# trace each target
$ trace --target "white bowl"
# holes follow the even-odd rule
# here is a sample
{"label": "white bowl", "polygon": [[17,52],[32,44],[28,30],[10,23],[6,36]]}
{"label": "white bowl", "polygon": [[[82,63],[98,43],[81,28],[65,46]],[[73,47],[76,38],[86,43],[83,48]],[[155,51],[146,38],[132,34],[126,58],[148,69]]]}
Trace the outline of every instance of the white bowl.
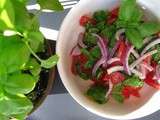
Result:
{"label": "white bowl", "polygon": [[[68,14],[64,20],[60,30],[59,37],[56,50],[58,55],[60,56],[60,59],[58,63],[58,69],[63,83],[66,88],[73,98],[81,105],[88,110],[98,115],[106,118],[117,119],[125,120],[138,118],[148,115],[160,109],[160,103],[159,105],[160,96],[160,92],[159,92],[152,88],[146,85],[145,86],[141,91],[141,97],[139,98],[135,98],[133,97],[121,104],[118,103],[113,100],[109,100],[109,102],[103,105],[100,105],[94,102],[87,98],[84,94],[91,83],[80,79],[79,77],[75,76],[72,74],[70,69],[71,63],[71,58],[69,54],[71,50],[77,43],[77,35],[78,35],[80,31],[84,31],[84,30],[79,24],[79,20],[80,16],[81,16],[88,13],[92,13],[97,10],[102,9],[111,9],[115,7],[119,4],[120,0],[81,0]],[[159,4],[160,6],[160,1],[158,0],[138,0],[137,2],[138,4],[143,6],[148,9],[159,19],[160,19],[160,9]]]}

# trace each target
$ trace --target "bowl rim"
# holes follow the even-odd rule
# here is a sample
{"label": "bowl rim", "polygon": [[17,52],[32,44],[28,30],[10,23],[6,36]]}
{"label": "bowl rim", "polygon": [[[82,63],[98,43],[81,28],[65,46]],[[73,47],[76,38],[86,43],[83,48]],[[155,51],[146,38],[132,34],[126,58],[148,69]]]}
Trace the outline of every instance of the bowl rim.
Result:
{"label": "bowl rim", "polygon": [[[69,88],[64,77],[63,78],[64,74],[64,71],[62,70],[63,68],[61,67],[59,62],[58,61],[57,67],[58,71],[60,74],[60,76],[61,80],[68,92],[75,101],[81,106],[87,110],[99,116],[104,118],[115,119],[119,120],[121,119],[126,120],[130,120],[144,117],[148,115],[152,114],[160,109],[155,109],[151,111],[148,113],[143,114],[136,116],[132,117],[134,116],[127,117],[129,116],[121,115],[111,115],[102,113],[97,110],[91,108],[86,105],[85,104],[85,103],[78,99],[78,97],[72,92],[73,90]],[[72,16],[72,15],[78,6],[79,6],[86,0],[80,0],[79,3],[76,4],[68,13],[65,17],[60,27],[60,28],[57,41],[56,44],[56,52],[57,54],[60,48],[58,47],[61,42],[60,40],[60,36],[66,21],[67,21],[68,17]]]}

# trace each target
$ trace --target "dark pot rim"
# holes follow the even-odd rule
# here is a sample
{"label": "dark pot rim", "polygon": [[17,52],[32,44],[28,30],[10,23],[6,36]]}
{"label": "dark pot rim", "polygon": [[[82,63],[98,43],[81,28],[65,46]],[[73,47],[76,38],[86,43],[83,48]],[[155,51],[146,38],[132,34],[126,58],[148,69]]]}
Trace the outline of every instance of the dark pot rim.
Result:
{"label": "dark pot rim", "polygon": [[[47,78],[49,78],[47,82],[48,82],[47,85],[46,89],[45,90],[43,95],[42,96],[34,106],[34,107],[30,113],[29,112],[29,116],[31,114],[39,108],[45,100],[48,95],[52,89],[53,85],[54,84],[56,67],[54,67],[50,69],[49,72],[49,77]],[[54,49],[51,45],[48,40],[44,41],[46,42],[47,47],[47,51],[51,57],[52,53],[53,54]]]}

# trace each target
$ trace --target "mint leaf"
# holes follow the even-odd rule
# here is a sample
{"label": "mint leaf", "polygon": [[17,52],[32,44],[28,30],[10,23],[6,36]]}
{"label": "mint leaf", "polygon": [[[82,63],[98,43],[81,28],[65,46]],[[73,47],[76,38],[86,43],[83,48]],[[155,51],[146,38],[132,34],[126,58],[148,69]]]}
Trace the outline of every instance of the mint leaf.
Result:
{"label": "mint leaf", "polygon": [[48,69],[55,66],[57,63],[59,58],[58,55],[54,55],[52,56],[46,60],[42,60],[41,65],[43,67]]}
{"label": "mint leaf", "polygon": [[87,94],[87,95],[93,99],[95,101],[100,104],[102,104],[106,103],[106,98],[105,97],[107,89],[105,87],[97,85],[98,86],[92,86],[92,87],[88,89]]}
{"label": "mint leaf", "polygon": [[132,28],[128,29],[130,28],[126,29],[126,35],[128,40],[138,49],[142,47],[143,43],[143,38],[140,33],[137,29],[130,29]]}
{"label": "mint leaf", "polygon": [[160,45],[159,44],[154,47],[159,51],[155,54],[151,56],[154,58],[153,59],[159,64],[160,64]]}
{"label": "mint leaf", "polygon": [[3,30],[4,32],[4,29],[9,29],[9,28],[13,29],[14,27],[15,13],[13,8],[13,4],[12,4],[11,0],[1,0],[0,5],[0,30]]}
{"label": "mint leaf", "polygon": [[132,15],[129,21],[134,22],[140,22],[142,18],[143,14],[143,13],[140,8],[139,8],[136,6],[133,11]]}
{"label": "mint leaf", "polygon": [[117,102],[122,103],[123,103],[124,99],[124,96],[122,94],[123,85],[122,84],[118,84],[114,86],[112,92],[111,96],[112,94],[112,96]]}
{"label": "mint leaf", "polygon": [[123,82],[123,85],[128,86],[138,87],[142,87],[144,84],[144,82],[137,77],[135,76],[131,77],[130,77]]}
{"label": "mint leaf", "polygon": [[100,48],[97,46],[96,46],[90,50],[90,53],[92,57],[96,59],[100,58],[101,54]]}
{"label": "mint leaf", "polygon": [[134,12],[136,8],[136,0],[122,0],[121,3],[119,13],[119,19],[125,21],[130,21]]}
{"label": "mint leaf", "polygon": [[47,9],[59,11],[63,10],[63,6],[61,4],[58,0],[37,0],[37,1],[40,5],[42,10],[43,9]]}
{"label": "mint leaf", "polygon": [[146,23],[142,23],[138,28],[138,29],[140,33],[143,37],[147,37],[157,33],[160,32],[160,24],[155,22],[144,22]]}
{"label": "mint leaf", "polygon": [[117,102],[122,103],[124,102],[124,96],[121,94],[112,94],[112,96]]}
{"label": "mint leaf", "polygon": [[84,39],[84,43],[88,46],[91,47],[96,45],[97,43],[97,38],[90,33],[88,32],[89,33],[85,33]]}
{"label": "mint leaf", "polygon": [[108,14],[106,11],[100,10],[101,11],[96,11],[93,16],[93,17],[97,22],[106,21],[107,17],[107,13]]}
{"label": "mint leaf", "polygon": [[112,92],[114,94],[121,94],[122,88],[123,90],[123,85],[122,84],[118,84],[114,86]]}

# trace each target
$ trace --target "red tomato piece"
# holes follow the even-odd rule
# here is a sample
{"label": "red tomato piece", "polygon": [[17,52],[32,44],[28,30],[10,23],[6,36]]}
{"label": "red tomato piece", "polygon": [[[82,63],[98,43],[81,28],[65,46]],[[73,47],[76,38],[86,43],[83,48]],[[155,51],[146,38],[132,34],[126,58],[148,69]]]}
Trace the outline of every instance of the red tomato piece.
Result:
{"label": "red tomato piece", "polygon": [[127,97],[128,99],[131,95],[136,97],[140,97],[139,90],[142,88],[138,87],[126,86],[125,86],[122,91],[123,96],[127,99]]}
{"label": "red tomato piece", "polygon": [[81,17],[79,22],[81,26],[85,26],[90,20],[91,22],[91,18],[89,17],[90,16],[85,15],[81,16]]}
{"label": "red tomato piece", "polygon": [[[87,61],[87,57],[82,54],[74,56],[72,56],[72,59],[71,70],[73,74],[77,75],[76,64],[80,64],[81,69],[84,70],[84,65]],[[88,70],[85,71],[88,72]]]}
{"label": "red tomato piece", "polygon": [[110,24],[111,24],[115,22],[118,16],[119,8],[117,8],[113,9],[109,14],[109,18],[108,16],[107,23]]}
{"label": "red tomato piece", "polygon": [[111,74],[110,77],[113,84],[117,84],[123,81],[124,79],[125,81],[125,77],[124,74],[123,74],[119,72],[115,72]]}
{"label": "red tomato piece", "polygon": [[117,57],[118,57],[122,60],[124,56],[125,52],[126,53],[125,49],[126,51],[126,46],[125,41],[122,41],[119,46],[117,53]]}
{"label": "red tomato piece", "polygon": [[146,57],[143,61],[144,62],[150,64],[152,59],[152,56],[150,56]]}
{"label": "red tomato piece", "polygon": [[154,73],[155,72],[149,72],[147,75],[145,80],[144,81],[149,85],[152,87],[160,90],[160,85],[157,81],[153,79]]}

